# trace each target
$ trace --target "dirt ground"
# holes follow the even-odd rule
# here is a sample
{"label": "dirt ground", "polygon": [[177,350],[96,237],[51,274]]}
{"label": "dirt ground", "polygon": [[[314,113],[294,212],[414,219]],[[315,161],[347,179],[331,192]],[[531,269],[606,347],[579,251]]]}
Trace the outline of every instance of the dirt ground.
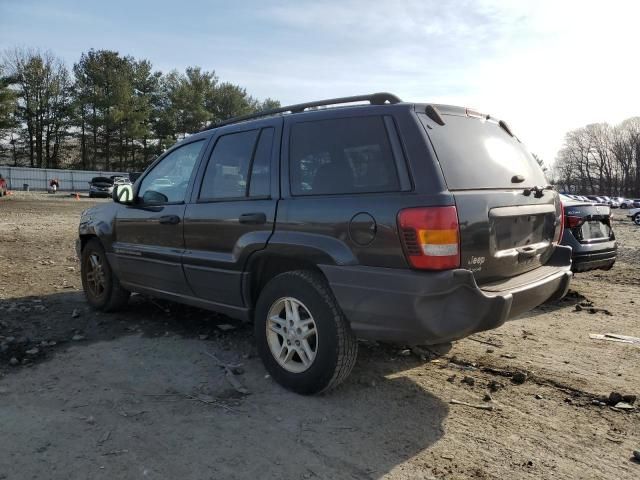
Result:
{"label": "dirt ground", "polygon": [[[640,448],[640,407],[625,412],[602,401],[612,392],[640,395],[640,348],[629,344],[589,339],[589,333],[614,333],[640,337],[640,229],[624,217],[624,211],[616,212],[614,228],[620,243],[619,260],[611,271],[576,275],[567,299],[544,306],[499,328],[439,349],[426,350],[362,343],[356,369],[344,385],[332,394],[307,398],[284,391],[268,377],[254,351],[250,328],[211,313],[136,296],[126,312],[106,315],[91,311],[84,302],[74,246],[79,212],[96,202],[31,193],[0,198],[0,479],[137,478],[386,479],[566,479],[640,479],[640,464],[632,459],[632,451]],[[209,353],[230,364],[242,364],[236,377],[251,393],[243,396],[233,389]],[[451,399],[494,408],[490,411],[452,403]],[[577,303],[587,306],[576,312]]]}

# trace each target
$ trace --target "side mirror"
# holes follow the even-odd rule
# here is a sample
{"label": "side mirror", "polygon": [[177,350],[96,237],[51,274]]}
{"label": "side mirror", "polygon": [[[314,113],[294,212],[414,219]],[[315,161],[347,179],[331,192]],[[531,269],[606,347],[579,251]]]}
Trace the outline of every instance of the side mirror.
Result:
{"label": "side mirror", "polygon": [[147,190],[144,194],[142,198],[142,202],[146,205],[158,205],[168,203],[168,197],[162,193],[152,190]]}
{"label": "side mirror", "polygon": [[132,204],[134,200],[134,194],[132,185],[124,184],[119,184],[114,186],[112,196],[114,202],[124,204]]}

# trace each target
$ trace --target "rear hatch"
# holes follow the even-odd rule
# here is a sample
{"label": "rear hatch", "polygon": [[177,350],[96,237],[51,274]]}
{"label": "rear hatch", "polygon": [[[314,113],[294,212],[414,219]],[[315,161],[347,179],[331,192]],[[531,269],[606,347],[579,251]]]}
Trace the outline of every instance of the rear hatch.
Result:
{"label": "rear hatch", "polygon": [[436,115],[417,112],[427,132],[442,170],[448,189],[454,194],[460,228],[461,267],[472,271],[478,284],[497,282],[535,269],[545,264],[552,254],[561,231],[561,208],[557,193],[544,187],[548,184],[540,167],[525,147],[510,131],[506,124],[463,108],[438,106]]}
{"label": "rear hatch", "polygon": [[609,206],[586,203],[573,203],[564,204],[565,228],[570,231],[577,241],[583,244],[590,244],[607,242],[615,239],[611,225],[610,216],[611,212]]}

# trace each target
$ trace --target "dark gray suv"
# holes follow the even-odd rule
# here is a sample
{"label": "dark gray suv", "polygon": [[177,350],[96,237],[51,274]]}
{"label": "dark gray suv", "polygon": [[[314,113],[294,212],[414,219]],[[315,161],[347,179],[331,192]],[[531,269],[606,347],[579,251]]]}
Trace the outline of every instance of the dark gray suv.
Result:
{"label": "dark gray suv", "polygon": [[304,395],[325,391],[344,381],[356,361],[358,338],[417,344],[443,343],[500,326],[507,320],[566,293],[570,281],[571,249],[557,244],[562,235],[562,210],[557,194],[547,186],[541,169],[505,123],[466,108],[440,105],[404,103],[392,94],[383,93],[289,106],[231,120],[185,139],[156,160],[133,185],[117,186],[113,202],[86,210],[80,220],[78,248],[82,264],[82,280],[89,304],[106,312],[123,307],[132,291],[213,310],[235,318],[254,322],[257,347],[268,371],[280,384]]}

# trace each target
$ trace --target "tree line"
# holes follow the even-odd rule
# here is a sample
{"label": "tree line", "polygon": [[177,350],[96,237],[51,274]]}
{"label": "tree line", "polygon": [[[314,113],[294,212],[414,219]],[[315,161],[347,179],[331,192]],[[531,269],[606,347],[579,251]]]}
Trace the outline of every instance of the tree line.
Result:
{"label": "tree line", "polygon": [[575,193],[631,197],[636,198],[640,197],[640,117],[632,117],[614,126],[604,123],[591,124],[566,133],[564,145],[559,153],[554,166],[554,180],[559,189]]}
{"label": "tree line", "polygon": [[231,117],[279,106],[279,102],[271,99],[260,101],[253,97],[241,86],[221,81],[214,71],[206,71],[196,66],[186,68],[184,72],[172,71],[165,73],[155,70],[150,61],[107,50],[89,50],[69,69],[64,62],[48,51],[17,48],[4,53],[0,69],[0,164],[46,168],[72,168],[127,171],[142,170],[161,152],[186,135]]}

